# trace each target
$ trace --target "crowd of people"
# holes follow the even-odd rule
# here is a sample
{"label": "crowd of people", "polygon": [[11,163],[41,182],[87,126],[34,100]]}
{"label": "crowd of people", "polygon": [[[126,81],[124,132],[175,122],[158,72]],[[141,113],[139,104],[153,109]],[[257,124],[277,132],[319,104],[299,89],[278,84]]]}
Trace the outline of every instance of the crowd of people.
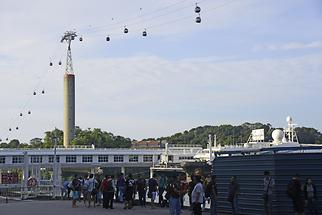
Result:
{"label": "crowd of people", "polygon": [[[138,204],[142,207],[146,207],[146,198],[150,199],[150,206],[152,210],[158,206],[163,207],[169,207],[170,215],[180,215],[185,206],[191,210],[193,215],[201,215],[205,207],[206,201],[210,202],[210,214],[217,215],[217,198],[218,194],[217,190],[216,179],[215,175],[204,178],[199,175],[192,175],[189,184],[185,175],[173,177],[166,177],[164,174],[158,177],[154,174],[150,179],[145,179],[139,173],[135,179],[130,173],[126,178],[121,172],[116,180],[113,175],[107,175],[102,179],[98,176],[91,174],[81,177],[76,176],[69,182],[65,182],[62,190],[65,198],[72,198],[72,207],[77,207],[77,202],[83,201],[83,204],[88,207],[92,207],[101,206],[106,209],[114,209],[113,203],[116,201],[124,204],[124,209],[132,209],[134,205],[135,196],[138,195]],[[306,208],[306,214],[317,215],[316,196],[316,188],[311,178],[307,179],[303,186],[300,181],[299,175],[295,175],[289,183],[286,192],[289,197],[292,201],[295,214],[299,215],[303,215]],[[263,181],[263,205],[266,215],[272,215],[272,205],[275,182],[269,171],[265,171]],[[240,213],[238,200],[240,193],[240,186],[236,176],[232,176],[229,184],[227,188],[227,200],[231,206],[231,210],[233,215]],[[189,198],[189,206],[184,204],[186,193]]]}

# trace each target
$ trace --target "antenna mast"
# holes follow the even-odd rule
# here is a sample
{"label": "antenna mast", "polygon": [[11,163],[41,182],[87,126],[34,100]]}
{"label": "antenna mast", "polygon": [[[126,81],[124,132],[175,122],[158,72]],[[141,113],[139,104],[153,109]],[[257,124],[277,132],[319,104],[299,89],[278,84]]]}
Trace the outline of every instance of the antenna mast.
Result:
{"label": "antenna mast", "polygon": [[64,43],[62,42],[66,41],[68,45],[67,53],[66,68],[66,73],[69,74],[73,74],[72,56],[71,51],[71,44],[72,40],[74,40],[77,36],[76,32],[72,31],[66,31],[64,35],[62,37],[61,42]]}

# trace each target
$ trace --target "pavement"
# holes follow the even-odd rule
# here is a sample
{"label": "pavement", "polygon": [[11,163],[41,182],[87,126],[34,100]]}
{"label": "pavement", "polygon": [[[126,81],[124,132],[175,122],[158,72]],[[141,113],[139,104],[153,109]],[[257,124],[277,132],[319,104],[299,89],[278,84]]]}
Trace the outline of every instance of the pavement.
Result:
{"label": "pavement", "polygon": [[[151,209],[148,204],[145,209],[139,206],[135,206],[131,209],[123,210],[123,204],[117,203],[114,204],[114,209],[104,209],[100,206],[93,208],[84,207],[83,202],[79,203],[77,208],[72,208],[71,201],[65,200],[40,201],[38,200],[25,200],[23,201],[9,201],[9,203],[0,203],[0,214],[17,215],[59,215],[63,214],[92,215],[104,214],[127,215],[164,215],[169,214],[169,208],[161,208]],[[191,211],[184,209],[180,215],[191,215]],[[210,215],[210,212],[204,212],[205,215]]]}

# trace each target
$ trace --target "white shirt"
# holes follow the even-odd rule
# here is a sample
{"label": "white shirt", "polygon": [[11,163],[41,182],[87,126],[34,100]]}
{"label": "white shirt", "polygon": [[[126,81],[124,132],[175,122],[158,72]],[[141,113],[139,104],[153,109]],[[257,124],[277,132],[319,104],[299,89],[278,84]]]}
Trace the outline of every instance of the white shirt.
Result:
{"label": "white shirt", "polygon": [[[200,183],[196,184],[192,192],[192,203],[203,203],[203,198],[204,194],[203,185],[199,182]],[[199,194],[199,198],[197,199],[196,199],[198,194]]]}
{"label": "white shirt", "polygon": [[85,182],[87,186],[87,191],[92,192],[95,187],[95,186],[97,183],[96,179],[92,178],[89,179],[85,181]]}

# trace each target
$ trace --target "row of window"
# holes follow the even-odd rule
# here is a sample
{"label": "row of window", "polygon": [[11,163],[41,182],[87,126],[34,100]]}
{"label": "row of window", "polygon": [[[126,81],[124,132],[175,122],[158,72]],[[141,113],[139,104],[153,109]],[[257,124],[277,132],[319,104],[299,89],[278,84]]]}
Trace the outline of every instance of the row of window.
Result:
{"label": "row of window", "polygon": [[[30,157],[30,162],[33,163],[42,163],[43,161],[43,157],[41,156],[35,155]],[[77,159],[77,155],[67,155],[66,158],[66,163],[76,163]],[[83,155],[82,158],[82,162],[85,163],[92,163],[93,161],[93,156],[91,155]],[[13,156],[12,159],[12,163],[24,163],[24,156]],[[109,156],[107,155],[99,155],[98,158],[98,162],[103,163],[109,162]],[[114,162],[124,162],[124,155],[115,155],[113,156]],[[153,162],[153,155],[143,155],[143,162]],[[129,155],[129,162],[138,162],[139,160],[139,156],[137,155]],[[5,160],[6,162],[5,156],[0,156],[0,164],[2,163],[6,163]],[[54,156],[49,156],[49,163],[53,163],[54,161]],[[60,163],[60,156],[56,156],[56,162]]]}
{"label": "row of window", "polygon": [[192,160],[195,158],[192,156],[179,156],[179,160]]}

